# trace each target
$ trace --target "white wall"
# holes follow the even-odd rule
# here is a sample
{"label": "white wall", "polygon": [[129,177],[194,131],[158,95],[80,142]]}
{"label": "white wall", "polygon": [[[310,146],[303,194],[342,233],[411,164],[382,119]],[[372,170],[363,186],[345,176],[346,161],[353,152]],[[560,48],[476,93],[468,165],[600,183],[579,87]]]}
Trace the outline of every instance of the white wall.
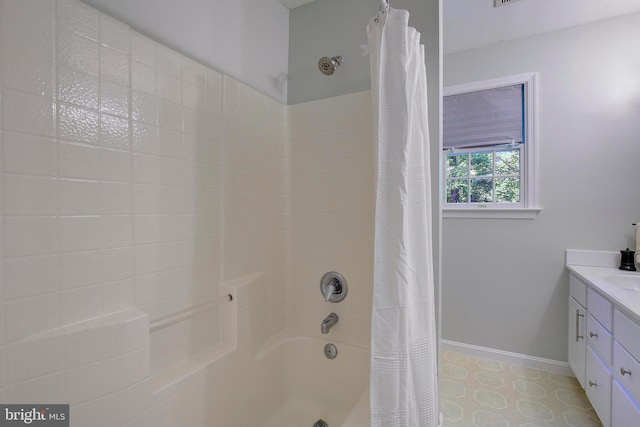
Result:
{"label": "white wall", "polygon": [[640,60],[640,13],[444,56],[444,81],[446,86],[535,71],[539,73],[538,139],[539,149],[540,205],[544,208],[535,220],[480,220],[445,219],[443,227],[443,338],[476,345],[562,361],[566,360],[568,276],[564,268],[564,249],[616,250],[635,247],[631,223],[639,221],[640,207],[637,185],[640,180]]}
{"label": "white wall", "polygon": [[278,0],[236,0],[232,1],[212,0],[83,0],[87,3],[130,25],[133,29],[244,83],[284,103],[287,98],[286,78],[288,66],[289,12]]}

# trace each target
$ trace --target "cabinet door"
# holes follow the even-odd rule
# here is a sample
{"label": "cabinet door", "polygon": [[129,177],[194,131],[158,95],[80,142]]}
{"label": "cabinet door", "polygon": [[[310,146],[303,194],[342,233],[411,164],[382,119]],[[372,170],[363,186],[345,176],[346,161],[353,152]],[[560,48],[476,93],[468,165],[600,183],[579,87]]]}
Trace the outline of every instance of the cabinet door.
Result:
{"label": "cabinet door", "polygon": [[634,400],[625,390],[619,382],[616,379],[613,383],[612,396],[612,409],[611,413],[612,421],[612,426],[635,426],[640,424],[640,410],[639,403]]}
{"label": "cabinet door", "polygon": [[568,342],[568,362],[580,384],[585,389],[585,340],[584,335],[586,316],[586,311],[574,298],[569,297],[569,310],[568,323],[569,327]]}
{"label": "cabinet door", "polygon": [[586,357],[586,367],[585,374],[586,388],[585,386],[586,393],[594,409],[602,422],[603,426],[607,427],[611,426],[610,422],[611,416],[611,373],[609,369],[600,359],[596,354],[593,349],[587,346]]}

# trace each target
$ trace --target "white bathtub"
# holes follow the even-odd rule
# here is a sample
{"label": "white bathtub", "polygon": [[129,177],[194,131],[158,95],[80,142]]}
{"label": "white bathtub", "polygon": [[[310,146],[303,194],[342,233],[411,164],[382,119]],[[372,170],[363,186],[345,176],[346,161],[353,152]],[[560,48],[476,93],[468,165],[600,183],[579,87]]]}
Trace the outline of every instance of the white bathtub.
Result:
{"label": "white bathtub", "polygon": [[367,350],[336,342],[338,356],[331,360],[324,356],[324,346],[331,341],[311,337],[295,336],[293,331],[287,330],[270,339],[252,361],[235,359],[219,369],[206,380],[205,402],[210,405],[207,411],[207,427],[311,427],[321,418],[331,427],[365,427],[369,425],[368,397],[369,355]]}
{"label": "white bathtub", "polygon": [[[269,337],[264,326],[267,320],[266,313],[258,298],[252,295],[265,277],[261,274],[253,274],[223,283],[220,296],[228,296],[220,306],[221,342],[207,349],[154,373],[152,384],[155,410],[155,427],[311,427],[321,418],[331,427],[369,427],[369,350],[332,339],[332,334],[312,337],[302,335],[295,329],[286,329]],[[338,352],[336,359],[327,359],[324,354],[324,346],[331,341],[337,346]]]}

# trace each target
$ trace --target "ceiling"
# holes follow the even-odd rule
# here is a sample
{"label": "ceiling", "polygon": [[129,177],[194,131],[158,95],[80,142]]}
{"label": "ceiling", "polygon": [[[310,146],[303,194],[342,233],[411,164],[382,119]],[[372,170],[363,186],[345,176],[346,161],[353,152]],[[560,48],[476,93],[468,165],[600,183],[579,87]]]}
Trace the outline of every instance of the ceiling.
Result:
{"label": "ceiling", "polygon": [[[493,8],[493,0],[442,0],[443,8],[443,45],[445,54],[461,51],[502,41],[524,37],[597,21],[631,13],[640,12],[640,0],[515,0],[504,6]],[[315,0],[280,0],[285,7],[292,9],[314,1]],[[389,2],[393,7],[393,0]]]}
{"label": "ceiling", "polygon": [[640,11],[640,0],[516,0],[504,6],[493,8],[493,0],[443,0],[443,42],[445,54],[464,50],[507,40],[519,38],[584,24]]}

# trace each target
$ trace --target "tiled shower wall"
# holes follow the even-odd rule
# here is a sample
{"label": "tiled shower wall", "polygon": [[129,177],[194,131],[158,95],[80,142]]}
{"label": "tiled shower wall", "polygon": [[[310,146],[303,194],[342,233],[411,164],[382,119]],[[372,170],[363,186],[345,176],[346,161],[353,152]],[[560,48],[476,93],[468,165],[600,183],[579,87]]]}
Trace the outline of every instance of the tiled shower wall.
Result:
{"label": "tiled shower wall", "polygon": [[[0,351],[0,401],[73,402],[77,416],[97,408],[104,412],[124,402],[140,403],[136,411],[144,411],[151,402],[131,397],[148,395],[152,373],[218,342],[218,284],[222,281],[258,271],[265,273],[262,292],[270,310],[265,310],[265,335],[284,327],[284,217],[286,169],[285,107],[253,90],[135,32],[127,26],[77,0],[0,0],[0,170],[1,174]],[[130,409],[117,423],[124,423],[136,413]],[[130,313],[121,318],[108,315],[117,312]]]}
{"label": "tiled shower wall", "polygon": [[[255,321],[251,341],[258,344],[286,326],[308,335],[320,335],[320,321],[333,310],[341,318],[329,338],[368,347],[371,298],[374,192],[369,92],[287,107],[132,30],[127,26],[76,0],[0,0],[0,306],[0,401],[71,402],[74,406],[74,425],[98,425],[91,414],[102,413],[104,425],[164,425],[174,403],[191,401],[185,393],[160,404],[151,398],[153,374],[219,341],[218,294],[220,282],[259,272],[263,275],[251,291],[250,315]],[[323,302],[318,286],[321,276],[332,269],[346,275],[350,294],[340,305]]]}

